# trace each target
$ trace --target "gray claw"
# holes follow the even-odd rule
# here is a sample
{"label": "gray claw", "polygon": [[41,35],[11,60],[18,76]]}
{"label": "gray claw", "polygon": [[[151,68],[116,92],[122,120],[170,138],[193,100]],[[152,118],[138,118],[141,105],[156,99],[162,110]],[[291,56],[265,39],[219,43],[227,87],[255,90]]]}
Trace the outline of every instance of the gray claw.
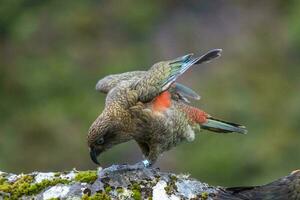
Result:
{"label": "gray claw", "polygon": [[144,160],[141,162],[145,165],[143,166],[146,167],[146,168],[151,166],[151,164],[149,160]]}

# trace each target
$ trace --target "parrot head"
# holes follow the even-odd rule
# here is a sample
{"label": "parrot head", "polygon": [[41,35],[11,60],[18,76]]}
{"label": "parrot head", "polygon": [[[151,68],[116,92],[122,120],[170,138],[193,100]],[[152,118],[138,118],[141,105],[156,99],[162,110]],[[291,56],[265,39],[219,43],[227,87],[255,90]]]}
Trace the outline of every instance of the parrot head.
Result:
{"label": "parrot head", "polygon": [[100,115],[91,126],[87,137],[88,144],[90,152],[90,155],[91,159],[95,164],[100,165],[99,161],[97,159],[98,156],[105,151],[118,144],[129,141],[132,137],[130,135],[123,132],[122,131],[121,127],[119,126],[118,125],[117,121]]}

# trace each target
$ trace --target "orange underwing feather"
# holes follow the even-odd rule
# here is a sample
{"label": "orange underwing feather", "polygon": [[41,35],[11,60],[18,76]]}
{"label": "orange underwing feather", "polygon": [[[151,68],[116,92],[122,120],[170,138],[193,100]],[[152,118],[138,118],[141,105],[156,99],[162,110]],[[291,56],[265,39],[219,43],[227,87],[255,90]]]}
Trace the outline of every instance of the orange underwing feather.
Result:
{"label": "orange underwing feather", "polygon": [[168,109],[171,105],[171,95],[168,91],[164,91],[166,92],[163,92],[158,96],[155,98],[152,104],[152,107],[153,111],[160,112],[162,112]]}

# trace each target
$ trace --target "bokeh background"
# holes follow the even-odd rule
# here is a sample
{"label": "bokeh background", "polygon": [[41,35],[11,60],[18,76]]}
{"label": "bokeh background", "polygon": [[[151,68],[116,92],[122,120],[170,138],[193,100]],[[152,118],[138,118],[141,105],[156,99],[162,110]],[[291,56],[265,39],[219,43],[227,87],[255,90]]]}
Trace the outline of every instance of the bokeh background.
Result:
{"label": "bokeh background", "polygon": [[[246,125],[250,132],[245,136],[236,134],[226,135],[203,133],[198,135],[193,143],[185,143],[166,153],[160,159],[156,166],[165,171],[190,174],[194,177],[211,184],[229,186],[261,184],[271,181],[300,167],[300,65],[300,2],[295,0],[249,1],[227,1],[223,0],[189,1],[174,0],[158,1],[104,1],[88,0],[84,1],[64,0],[1,0],[0,5],[0,170],[11,172],[49,171],[68,170],[75,168],[82,170],[97,168],[90,160],[86,143],[86,134],[90,125],[103,108],[105,96],[94,91],[96,81],[107,74],[136,70],[148,69],[154,62],[179,56],[192,52],[198,55],[212,48],[223,48],[223,56],[219,59],[188,71],[180,80],[202,95],[201,101],[192,103],[217,117]],[[137,162],[143,157],[134,141],[116,147],[104,154],[100,160],[105,167],[113,163]]]}

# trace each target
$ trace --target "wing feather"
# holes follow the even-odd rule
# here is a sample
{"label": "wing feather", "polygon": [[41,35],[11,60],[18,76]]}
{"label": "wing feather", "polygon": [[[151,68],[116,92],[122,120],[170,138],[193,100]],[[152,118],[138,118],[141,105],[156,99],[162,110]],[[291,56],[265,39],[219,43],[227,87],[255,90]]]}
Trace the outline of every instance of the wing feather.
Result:
{"label": "wing feather", "polygon": [[219,57],[222,50],[220,49],[214,49],[199,57],[193,58],[193,54],[189,54],[169,61],[165,61],[154,64],[145,74],[140,80],[133,84],[133,88],[139,92],[139,97],[140,101],[145,102],[149,102],[164,91],[168,90],[172,84],[176,81],[178,77],[188,70],[189,68],[195,64],[199,64],[210,61],[212,59]]}

